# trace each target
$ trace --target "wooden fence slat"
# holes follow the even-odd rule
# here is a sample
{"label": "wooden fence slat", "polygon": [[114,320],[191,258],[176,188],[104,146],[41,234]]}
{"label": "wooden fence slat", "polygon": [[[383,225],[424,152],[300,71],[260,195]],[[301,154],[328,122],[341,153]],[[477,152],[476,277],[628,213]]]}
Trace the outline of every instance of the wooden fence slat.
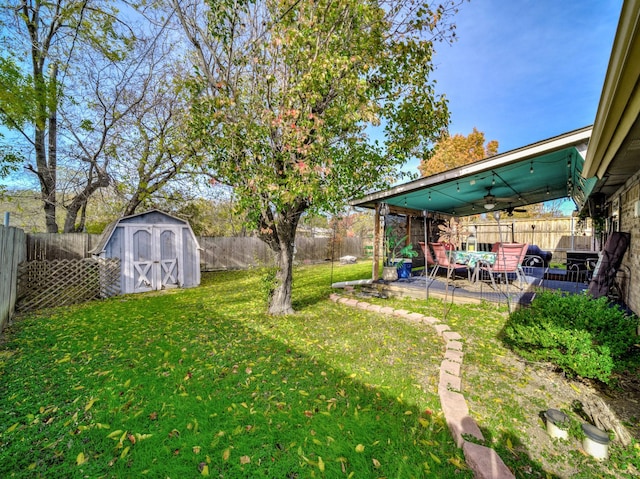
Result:
{"label": "wooden fence slat", "polygon": [[15,310],[16,298],[16,288],[18,263],[24,260],[26,253],[26,238],[24,233],[21,229],[0,225],[0,332],[4,329],[9,322]]}

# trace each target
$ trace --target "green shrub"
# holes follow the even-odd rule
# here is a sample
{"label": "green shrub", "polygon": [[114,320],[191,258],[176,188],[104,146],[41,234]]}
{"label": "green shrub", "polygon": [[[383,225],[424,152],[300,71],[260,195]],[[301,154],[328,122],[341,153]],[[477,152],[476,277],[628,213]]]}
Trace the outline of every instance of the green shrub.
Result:
{"label": "green shrub", "polygon": [[636,340],[637,317],[628,315],[619,308],[608,303],[606,298],[594,299],[587,295],[570,295],[549,291],[539,293],[529,308],[524,308],[512,313],[503,330],[503,340],[524,358],[536,361],[550,361],[567,373],[608,382],[618,360],[626,353]]}

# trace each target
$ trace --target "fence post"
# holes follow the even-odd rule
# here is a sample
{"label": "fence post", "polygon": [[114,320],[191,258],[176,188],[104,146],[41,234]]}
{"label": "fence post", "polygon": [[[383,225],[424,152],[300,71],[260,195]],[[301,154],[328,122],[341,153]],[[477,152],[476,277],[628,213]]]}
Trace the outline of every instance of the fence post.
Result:
{"label": "fence post", "polygon": [[17,275],[18,264],[24,260],[26,256],[26,236],[22,230],[16,228],[0,225],[0,333],[11,319],[15,311],[16,298],[17,294]]}

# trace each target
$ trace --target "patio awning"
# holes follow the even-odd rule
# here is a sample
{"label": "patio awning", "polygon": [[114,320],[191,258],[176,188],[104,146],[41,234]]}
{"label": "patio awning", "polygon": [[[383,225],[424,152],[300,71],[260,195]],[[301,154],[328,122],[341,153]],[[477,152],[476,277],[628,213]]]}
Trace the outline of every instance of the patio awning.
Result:
{"label": "patio awning", "polygon": [[[578,208],[582,208],[596,182],[596,178],[584,179],[581,175],[592,127],[587,127],[482,160],[468,165],[416,180],[382,191],[375,192],[351,202],[354,207],[374,208],[379,203],[387,203],[392,211],[409,213],[426,211],[442,215],[465,216],[501,210],[509,211],[523,206],[561,198],[572,198]],[[493,204],[493,208],[484,207]]]}

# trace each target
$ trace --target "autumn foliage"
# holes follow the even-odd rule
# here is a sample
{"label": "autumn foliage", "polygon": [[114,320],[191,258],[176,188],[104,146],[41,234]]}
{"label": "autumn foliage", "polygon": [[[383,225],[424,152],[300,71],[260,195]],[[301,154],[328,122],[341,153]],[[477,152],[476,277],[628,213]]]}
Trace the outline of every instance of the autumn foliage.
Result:
{"label": "autumn foliage", "polygon": [[436,144],[431,154],[423,159],[418,167],[422,176],[428,176],[475,162],[497,154],[498,150],[498,140],[491,140],[485,146],[485,136],[483,132],[479,131],[474,127],[472,132],[467,136],[460,134],[456,134],[452,136],[445,134],[441,140]]}

